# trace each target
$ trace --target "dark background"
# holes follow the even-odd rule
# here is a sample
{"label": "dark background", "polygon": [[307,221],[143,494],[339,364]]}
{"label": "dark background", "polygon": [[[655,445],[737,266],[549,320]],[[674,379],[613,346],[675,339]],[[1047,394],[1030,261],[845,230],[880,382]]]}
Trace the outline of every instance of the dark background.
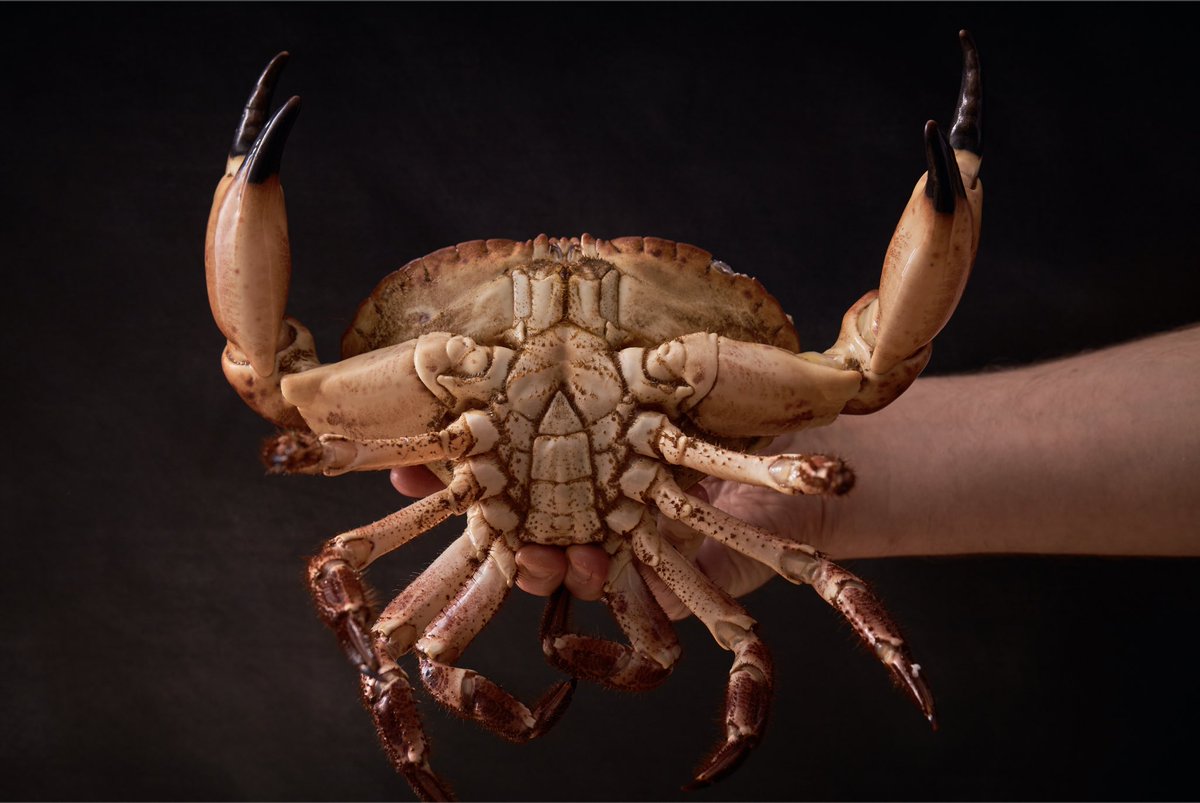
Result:
{"label": "dark background", "polygon": [[[447,244],[483,237],[650,234],[698,244],[775,290],[810,349],[832,344],[844,308],[875,284],[887,240],[923,164],[921,126],[928,117],[949,121],[959,82],[958,27],[974,30],[985,66],[985,227],[976,271],[957,315],[938,340],[930,373],[974,371],[1075,353],[1194,322],[1197,297],[1196,31],[1187,6],[926,6],[130,6],[6,6],[2,70],[4,337],[8,387],[0,637],[0,785],[7,796],[40,798],[381,799],[411,796],[379,751],[351,669],[311,610],[301,568],[323,539],[399,506],[384,476],[266,479],[254,452],[269,431],[226,386],[217,363],[223,340],[209,319],[202,273],[203,223],[242,102],[261,66],[280,48],[294,53],[280,92],[306,99],[284,163],[296,271],[290,310],[311,327],[327,360],[358,302],[389,269]],[[933,735],[829,609],[812,592],[777,581],[745,599],[777,657],[779,696],[766,741],[734,777],[688,799],[1035,798],[1196,798],[1194,722],[1200,701],[1191,649],[1198,614],[1195,560],[996,557],[854,562],[902,621],[937,694],[943,729]],[[681,625],[685,659],[660,691],[634,697],[583,685],[565,719],[542,741],[516,748],[423,702],[437,768],[468,798],[671,798],[715,737],[728,658],[694,620]],[[539,602],[517,593],[467,659],[528,698],[554,679],[535,640]],[[448,542],[453,527],[426,536],[372,571],[379,588],[394,592]]]}

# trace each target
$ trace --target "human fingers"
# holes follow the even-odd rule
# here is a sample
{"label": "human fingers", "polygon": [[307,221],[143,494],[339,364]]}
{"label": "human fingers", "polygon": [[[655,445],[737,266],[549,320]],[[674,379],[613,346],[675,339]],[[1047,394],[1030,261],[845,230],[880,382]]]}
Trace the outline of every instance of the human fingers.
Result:
{"label": "human fingers", "polygon": [[397,491],[409,497],[420,498],[431,494],[445,488],[444,483],[423,466],[409,466],[411,467],[393,468],[390,473],[390,481]]}
{"label": "human fingers", "polygon": [[610,563],[609,555],[599,546],[587,544],[570,546],[564,550],[559,547],[527,543],[516,552],[518,572],[516,584],[522,590],[537,596],[549,596],[563,584],[574,597],[584,601],[593,601],[602,597]]}
{"label": "human fingers", "polygon": [[731,597],[740,597],[756,589],[776,575],[773,569],[753,559],[739,553],[722,544],[707,538],[696,555],[695,563],[704,574]]}
{"label": "human fingers", "polygon": [[516,551],[517,576],[516,585],[522,590],[536,596],[550,596],[562,585],[568,571],[568,561],[565,552],[558,547],[535,544],[526,544]]}
{"label": "human fingers", "polygon": [[610,557],[601,547],[590,544],[568,546],[565,552],[568,565],[564,583],[569,591],[578,599],[586,601],[596,600],[603,596],[603,588],[609,572]]}

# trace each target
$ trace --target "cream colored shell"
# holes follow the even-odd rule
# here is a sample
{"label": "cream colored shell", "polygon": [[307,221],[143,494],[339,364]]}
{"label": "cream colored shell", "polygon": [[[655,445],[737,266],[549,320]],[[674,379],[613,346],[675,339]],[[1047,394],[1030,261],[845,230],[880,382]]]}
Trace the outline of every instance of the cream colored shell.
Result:
{"label": "cream colored shell", "polygon": [[362,305],[341,343],[344,358],[440,331],[469,336],[480,343],[516,346],[506,335],[513,325],[513,270],[544,260],[603,260],[621,274],[617,325],[627,334],[626,346],[653,346],[693,332],[711,332],[733,339],[769,344],[795,352],[800,348],[793,324],[780,305],[755,278],[735,273],[705,250],[690,245],[651,237],[626,237],[603,241],[585,234],[580,237],[550,238],[544,235],[524,242],[497,239],[473,241],[446,248],[411,262],[384,278]]}

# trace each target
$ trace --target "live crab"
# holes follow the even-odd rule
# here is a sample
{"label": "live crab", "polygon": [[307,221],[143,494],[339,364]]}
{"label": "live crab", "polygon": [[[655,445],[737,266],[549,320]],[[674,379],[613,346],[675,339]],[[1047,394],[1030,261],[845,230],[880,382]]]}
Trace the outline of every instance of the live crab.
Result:
{"label": "live crab", "polygon": [[[279,170],[283,144],[300,108],[294,96],[268,120],[270,98],[287,54],[273,58],[251,93],[214,199],[205,249],[209,299],[216,322],[228,341],[222,359],[225,376],[252,409],[284,429],[263,452],[273,472],[326,474],[428,464],[447,488],[380,520],[333,537],[310,563],[309,580],[318,611],[360,673],[362,695],[389,758],[423,799],[450,798],[448,785],[434,771],[401,657],[416,651],[423,684],[440,703],[516,742],[540,736],[563,714],[578,677],[622,690],[648,690],[668,677],[680,652],[673,629],[645,582],[657,575],[734,656],[727,687],[724,737],[696,772],[691,787],[710,783],[732,770],[762,737],[773,683],[772,661],[747,612],[700,572],[680,547],[659,534],[656,514],[675,520],[773,568],[790,582],[809,584],[850,623],[933,724],[934,700],[897,627],[864,582],[808,546],[741,521],[684,492],[703,475],[762,486],[786,494],[843,494],[852,487],[854,475],[840,458],[817,454],[757,455],[749,453],[773,436],[884,408],[908,387],[928,363],[932,341],[958,303],[977,251],[981,211],[981,81],[977,50],[966,31],[960,33],[964,64],[959,100],[948,140],[931,120],[924,129],[929,171],[918,181],[886,253],[880,284],[846,311],[839,338],[828,351],[801,353],[791,321],[761,285],[693,246],[652,238],[550,238],[474,241],[438,251],[387,276],[364,303],[342,341],[342,361],[321,366],[309,331],[284,313],[291,268]],[[552,596],[541,628],[548,661],[570,675],[530,708],[482,675],[457,665],[461,654],[499,608],[516,579],[515,553],[524,545],[600,544],[612,558],[603,597],[629,644],[570,632],[567,593]],[[375,617],[362,573],[374,561],[455,514],[467,514],[466,531]]]}

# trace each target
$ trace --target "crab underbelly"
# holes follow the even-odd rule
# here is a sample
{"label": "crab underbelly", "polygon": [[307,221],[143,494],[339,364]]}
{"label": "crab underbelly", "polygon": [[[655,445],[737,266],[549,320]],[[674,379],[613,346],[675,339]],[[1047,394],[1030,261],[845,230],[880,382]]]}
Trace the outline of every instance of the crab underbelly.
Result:
{"label": "crab underbelly", "polygon": [[521,521],[514,534],[522,542],[562,546],[603,541],[608,533],[602,520],[616,498],[617,477],[627,458],[627,448],[618,440],[633,406],[624,401],[624,384],[609,347],[601,339],[573,326],[563,325],[538,334],[517,355],[507,382],[508,409],[502,414],[509,447],[505,460],[510,483],[507,496]]}
{"label": "crab underbelly", "polygon": [[567,435],[539,435],[532,444],[528,490],[528,509],[519,537],[522,541],[543,544],[571,544],[595,542],[605,538],[597,510],[599,499],[593,479],[593,468],[590,456],[590,446],[586,431]]}

